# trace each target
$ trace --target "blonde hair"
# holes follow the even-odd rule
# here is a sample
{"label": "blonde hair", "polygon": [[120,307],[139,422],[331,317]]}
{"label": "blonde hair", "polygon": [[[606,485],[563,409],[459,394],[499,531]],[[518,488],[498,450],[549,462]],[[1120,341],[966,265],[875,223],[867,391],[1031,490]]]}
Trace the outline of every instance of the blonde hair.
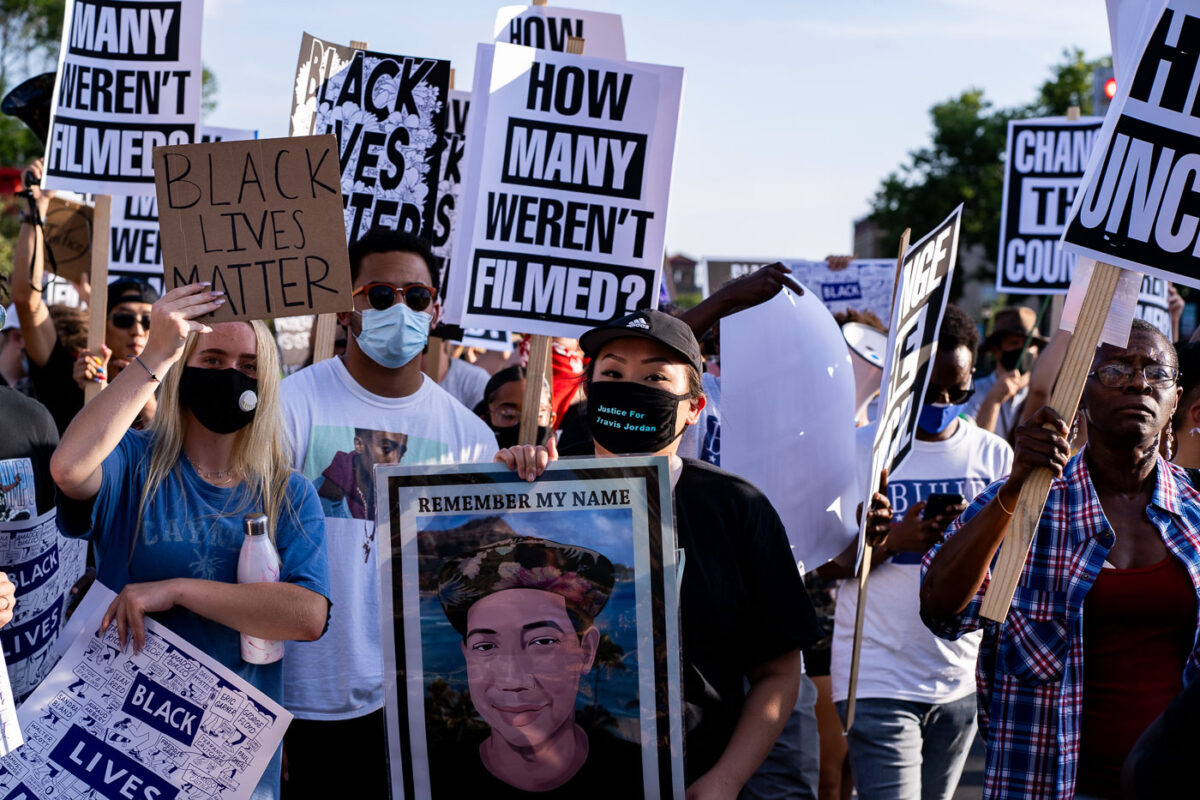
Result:
{"label": "blonde hair", "polygon": [[[292,472],[290,454],[283,429],[279,395],[280,363],[274,338],[264,321],[249,322],[256,339],[257,406],[251,423],[237,432],[233,448],[232,470],[247,487],[246,499],[238,508],[225,510],[230,515],[259,509],[268,516],[268,532],[273,542],[280,515],[287,512],[296,518],[296,510],[287,499],[287,487]],[[156,494],[168,477],[173,475],[182,488],[181,460],[185,421],[179,400],[179,387],[183,369],[196,349],[199,335],[193,333],[188,336],[179,360],[163,379],[157,408],[151,427],[150,462],[139,508],[139,526]],[[134,538],[135,547],[140,535]]]}

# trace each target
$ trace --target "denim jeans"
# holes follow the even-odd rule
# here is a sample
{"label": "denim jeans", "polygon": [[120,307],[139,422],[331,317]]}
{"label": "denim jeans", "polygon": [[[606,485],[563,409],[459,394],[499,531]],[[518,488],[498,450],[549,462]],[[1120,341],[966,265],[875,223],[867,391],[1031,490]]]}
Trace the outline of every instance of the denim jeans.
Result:
{"label": "denim jeans", "polygon": [[[860,698],[857,702],[854,725],[847,737],[850,764],[859,798],[863,800],[950,800],[956,788],[976,730],[976,699],[973,695],[945,704],[935,704],[878,698]],[[840,717],[845,718],[845,701],[836,703]]]}
{"label": "denim jeans", "polygon": [[745,785],[739,796],[739,800],[817,800],[819,780],[819,736],[814,708],[817,696],[816,685],[803,673],[800,683],[797,701],[782,732],[764,762]]}

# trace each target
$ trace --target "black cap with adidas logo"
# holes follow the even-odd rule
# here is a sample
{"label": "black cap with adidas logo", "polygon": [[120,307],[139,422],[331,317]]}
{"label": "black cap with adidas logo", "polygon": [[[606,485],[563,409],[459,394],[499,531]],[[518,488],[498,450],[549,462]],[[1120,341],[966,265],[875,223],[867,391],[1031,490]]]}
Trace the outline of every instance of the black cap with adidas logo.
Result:
{"label": "black cap with adidas logo", "polygon": [[656,310],[642,310],[616,319],[588,331],[581,336],[579,341],[585,355],[590,358],[595,358],[604,345],[616,339],[633,337],[649,339],[660,343],[677,353],[698,372],[702,372],[702,359],[699,345],[690,327],[683,321],[664,312]]}

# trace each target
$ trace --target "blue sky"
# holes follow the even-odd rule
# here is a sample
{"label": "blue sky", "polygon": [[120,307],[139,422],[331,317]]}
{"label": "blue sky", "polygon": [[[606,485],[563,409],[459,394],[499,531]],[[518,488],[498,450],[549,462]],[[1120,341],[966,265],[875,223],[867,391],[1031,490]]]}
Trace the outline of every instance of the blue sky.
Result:
{"label": "blue sky", "polygon": [[[980,86],[998,106],[1028,102],[1065,47],[1078,45],[1092,58],[1110,52],[1104,0],[775,0],[728,2],[705,0],[582,0],[561,5],[622,14],[629,59],[685,67],[686,78],[667,232],[667,249],[693,255],[814,258],[850,250],[853,219],[864,214],[879,180],[929,139],[928,107],[969,87]],[[203,59],[216,73],[220,89],[218,110],[206,121],[215,125],[258,128],[264,137],[285,135],[301,32],[342,43],[359,38],[380,51],[451,59],[456,69],[458,88],[469,88],[476,41],[488,41],[499,2],[484,0],[391,1],[332,0],[206,0]]]}

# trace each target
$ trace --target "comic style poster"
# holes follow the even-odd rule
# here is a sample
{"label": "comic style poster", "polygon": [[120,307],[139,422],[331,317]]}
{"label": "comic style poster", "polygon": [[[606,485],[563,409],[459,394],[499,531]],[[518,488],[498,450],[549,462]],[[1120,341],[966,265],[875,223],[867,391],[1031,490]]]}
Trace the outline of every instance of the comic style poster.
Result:
{"label": "comic style poster", "polygon": [[321,40],[306,33],[302,39],[296,73],[289,136],[334,134],[338,142],[347,240],[354,242],[373,225],[407,231],[427,239],[433,238],[435,212],[447,121],[450,61],[366,51]]}
{"label": "comic style poster", "polygon": [[0,760],[0,796],[16,798],[92,798],[150,800],[243,800],[249,798],[282,739],[292,716],[283,708],[163,626],[146,618],[146,647],[139,653],[120,648],[115,622],[99,635],[95,634],[115,593],[97,582],[80,605],[67,628],[60,662],[17,712],[26,744]]}
{"label": "comic style poster", "polygon": [[[4,571],[16,587],[16,605],[12,621],[0,630],[0,646],[3,650],[15,698],[22,699],[37,686],[53,666],[55,656],[51,650],[61,631],[71,588],[84,572],[86,559],[86,542],[61,536],[57,528],[54,509],[38,516],[33,491],[32,471],[25,466],[15,471],[20,483],[4,496],[5,503],[11,501],[26,486],[29,491],[29,504],[0,524],[0,571]],[[0,462],[0,479],[11,486],[14,482],[13,461]]]}
{"label": "comic style poster", "polygon": [[[380,558],[385,705],[393,797],[442,799],[497,792],[590,791],[600,782],[617,798],[680,798],[684,797],[675,538],[666,458],[658,457],[558,460],[533,484],[498,464],[381,468],[375,472],[382,547]],[[520,757],[530,746],[555,755],[554,761],[532,766]]]}

